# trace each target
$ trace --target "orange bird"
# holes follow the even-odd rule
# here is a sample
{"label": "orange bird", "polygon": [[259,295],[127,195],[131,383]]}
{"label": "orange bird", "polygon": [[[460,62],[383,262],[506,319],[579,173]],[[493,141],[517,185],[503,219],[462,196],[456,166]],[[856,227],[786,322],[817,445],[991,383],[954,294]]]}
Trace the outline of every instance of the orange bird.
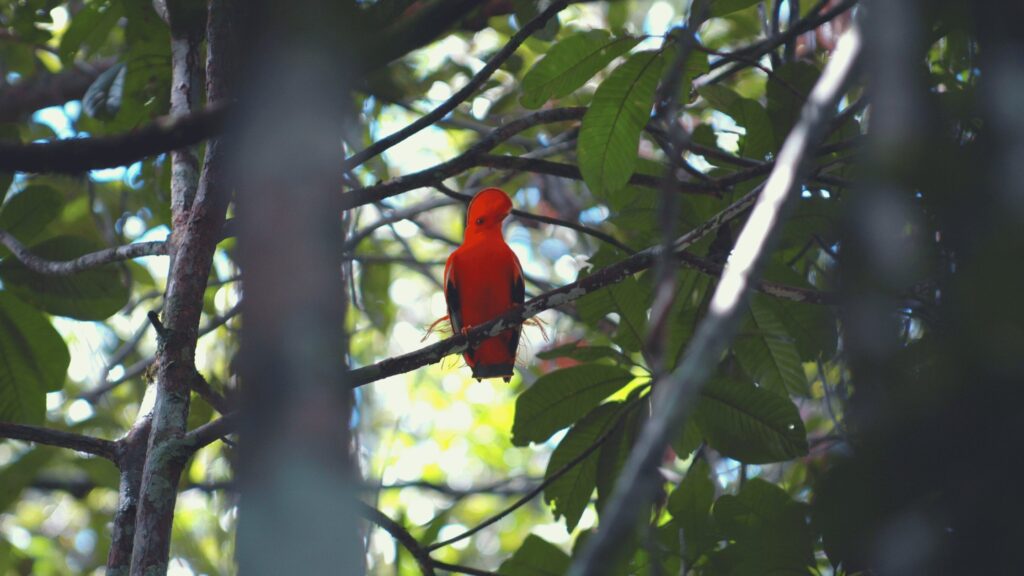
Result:
{"label": "orange bird", "polygon": [[[476,195],[469,204],[464,241],[448,258],[444,273],[444,292],[453,332],[464,333],[472,327],[491,320],[524,301],[525,289],[521,266],[518,259],[502,237],[502,222],[512,211],[512,202],[505,192],[496,188],[487,188]],[[487,339],[464,353],[464,357],[476,379],[501,377],[507,382],[511,380],[522,327],[517,326]]]}

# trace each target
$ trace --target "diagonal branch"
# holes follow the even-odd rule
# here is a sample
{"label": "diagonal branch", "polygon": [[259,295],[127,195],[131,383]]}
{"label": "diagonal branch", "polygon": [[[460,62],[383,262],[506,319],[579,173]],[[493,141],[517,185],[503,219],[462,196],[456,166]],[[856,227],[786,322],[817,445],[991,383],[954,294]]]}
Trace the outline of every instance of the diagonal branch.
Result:
{"label": "diagonal branch", "polygon": [[66,276],[114,262],[149,256],[167,255],[167,248],[165,242],[157,241],[135,243],[90,253],[68,261],[51,261],[35,255],[12,235],[4,230],[0,230],[0,244],[8,248],[17,260],[23,264],[29,269],[40,274],[59,276]]}
{"label": "diagonal branch", "polygon": [[813,147],[824,135],[837,103],[853,75],[861,45],[856,26],[844,36],[802,111],[800,119],[784,143],[775,166],[760,197],[737,240],[735,247],[710,303],[708,313],[701,322],[678,369],[654,384],[661,398],[644,427],[616,482],[614,491],[603,512],[601,527],[586,543],[570,568],[569,576],[581,576],[599,573],[614,552],[615,544],[625,537],[657,487],[657,465],[669,438],[683,428],[702,387],[731,341],[739,325],[750,285],[756,278],[773,235],[782,220],[785,204],[796,194],[809,170],[808,158]]}
{"label": "diagonal branch", "polygon": [[485,66],[474,75],[468,83],[435,109],[402,129],[374,143],[365,149],[346,159],[342,166],[342,171],[348,171],[385,151],[427,127],[439,121],[479,89],[534,31],[541,29],[545,24],[568,4],[568,0],[557,0],[520,29],[499,51],[489,58]]}
{"label": "diagonal branch", "polygon": [[20,440],[46,445],[66,448],[104,458],[114,463],[117,459],[117,443],[112,441],[64,431],[38,426],[16,424],[7,422],[0,422],[0,438]]}

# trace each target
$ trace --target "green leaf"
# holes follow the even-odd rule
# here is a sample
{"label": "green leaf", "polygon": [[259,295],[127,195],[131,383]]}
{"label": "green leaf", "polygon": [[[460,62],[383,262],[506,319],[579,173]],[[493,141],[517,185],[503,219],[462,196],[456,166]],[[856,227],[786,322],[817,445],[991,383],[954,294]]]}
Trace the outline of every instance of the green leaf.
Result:
{"label": "green leaf", "polygon": [[737,124],[745,129],[746,135],[740,140],[739,156],[759,160],[764,160],[766,155],[774,152],[776,148],[776,142],[773,126],[768,114],[765,109],[759,102],[742,97],[731,89],[718,85],[711,85],[700,88],[699,93],[719,111],[731,117]]}
{"label": "green leaf", "polygon": [[792,500],[780,487],[756,478],[747,482],[738,495],[723,495],[714,505],[714,519],[722,534],[730,543],[714,561],[729,563],[729,574],[807,574],[813,563],[813,536],[807,519],[809,506]]}
{"label": "green leaf", "polygon": [[498,570],[498,574],[505,576],[561,576],[568,571],[570,560],[569,556],[558,547],[531,533],[516,553],[502,564]]}
{"label": "green leaf", "polygon": [[66,65],[71,64],[82,45],[87,45],[92,53],[103,43],[123,13],[121,2],[95,1],[85,4],[69,21],[68,27],[61,38],[61,42],[58,51],[62,61]]}
{"label": "green leaf", "polygon": [[70,361],[70,356],[65,342],[45,316],[5,291],[0,291],[0,421],[20,422],[30,424],[40,424],[44,421],[47,392],[61,390]]}
{"label": "green leaf", "polygon": [[633,173],[635,168],[641,131],[649,120],[656,88],[662,69],[663,59],[659,52],[645,51],[633,55],[606,78],[597,89],[592,104],[583,118],[577,149],[581,173],[590,191],[601,198],[625,185]]}
{"label": "green leaf", "polygon": [[758,4],[761,0],[713,0],[711,4],[710,15],[713,17],[718,17],[730,14],[747,8],[754,5]]}
{"label": "green leaf", "polygon": [[710,475],[710,469],[705,459],[699,459],[691,465],[684,479],[669,497],[667,507],[678,525],[683,531],[687,562],[691,564],[706,551],[713,548],[718,539],[711,520],[711,507],[715,498],[715,487]]}
{"label": "green leaf", "polygon": [[389,288],[391,284],[391,266],[387,264],[369,264],[361,267],[360,274],[360,291],[363,307],[370,320],[376,328],[382,332],[388,331],[395,317],[396,307],[389,297]]}
{"label": "green leaf", "polygon": [[736,356],[745,371],[761,386],[782,395],[792,395],[807,396],[809,387],[795,342],[773,310],[763,299],[751,299],[748,305],[751,314],[733,346]]}
{"label": "green leaf", "polygon": [[522,95],[520,101],[525,108],[537,109],[550,99],[566,97],[579,88],[616,58],[632,49],[640,40],[633,37],[613,37],[605,30],[592,30],[571,35],[552,46],[545,56],[535,64],[522,80]]}
{"label": "green leaf", "polygon": [[538,378],[531,387],[518,396],[516,403],[512,443],[517,446],[525,446],[532,442],[544,442],[557,431],[570,425],[586,414],[603,400],[633,380],[634,375],[621,367],[593,364],[585,364],[551,372]]}
{"label": "green leaf", "polygon": [[807,454],[806,432],[798,410],[789,399],[750,384],[716,377],[705,386],[695,411],[694,416],[709,445],[724,455],[744,463],[757,464],[789,460]]}
{"label": "green leaf", "polygon": [[820,71],[814,66],[805,62],[787,62],[775,72],[776,81],[768,81],[766,88],[767,109],[773,123],[775,132],[780,138],[784,138],[796,123],[806,98],[812,90],[820,75]]}
{"label": "green leaf", "polygon": [[[8,232],[24,244],[30,243],[59,215],[62,205],[62,199],[60,193],[51,187],[43,185],[32,185],[27,187],[0,207],[0,230]],[[0,258],[10,254],[8,250],[0,245]]]}
{"label": "green leaf", "polygon": [[[588,456],[546,487],[544,491],[545,502],[553,505],[553,511],[556,521],[561,515],[565,517],[567,533],[574,530],[596,487],[600,450],[593,450]],[[546,479],[591,448],[611,426],[615,425],[624,406],[624,403],[614,402],[598,406],[572,427],[551,455],[545,474]]]}
{"label": "green leaf", "polygon": [[[84,320],[103,320],[120,310],[128,301],[130,290],[124,283],[120,270],[113,264],[87,270],[68,276],[43,275],[30,270],[18,261],[9,258],[0,263],[0,276],[5,288],[23,300],[49,313]],[[48,260],[66,261],[99,249],[92,241],[83,238],[67,236],[57,236],[30,248],[33,253]]]}

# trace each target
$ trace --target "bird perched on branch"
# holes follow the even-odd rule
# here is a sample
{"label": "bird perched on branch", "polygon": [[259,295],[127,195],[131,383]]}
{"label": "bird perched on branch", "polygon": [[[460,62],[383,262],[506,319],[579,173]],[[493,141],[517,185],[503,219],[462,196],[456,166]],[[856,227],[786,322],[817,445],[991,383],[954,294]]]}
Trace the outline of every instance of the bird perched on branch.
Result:
{"label": "bird perched on branch", "polygon": [[[519,260],[503,238],[502,223],[512,210],[512,202],[505,192],[496,188],[488,188],[478,193],[469,204],[463,244],[448,257],[444,273],[444,292],[452,331],[465,334],[470,328],[493,319],[524,301],[525,285]],[[501,377],[507,382],[511,380],[523,326],[517,325],[477,344],[463,354],[476,379]]]}

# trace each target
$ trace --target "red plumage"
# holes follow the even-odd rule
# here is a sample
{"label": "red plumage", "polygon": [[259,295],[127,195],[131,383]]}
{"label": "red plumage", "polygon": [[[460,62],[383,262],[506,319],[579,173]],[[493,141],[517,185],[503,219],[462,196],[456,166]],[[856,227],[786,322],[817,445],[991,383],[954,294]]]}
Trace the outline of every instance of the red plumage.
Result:
{"label": "red plumage", "polygon": [[[504,240],[502,233],[502,222],[511,212],[512,204],[507,194],[498,188],[488,188],[476,195],[469,205],[464,241],[448,258],[444,274],[444,292],[453,332],[464,332],[473,327],[496,317],[524,301],[525,287],[520,264],[517,257]],[[476,379],[501,377],[507,382],[512,378],[522,327],[516,326],[484,341],[465,352],[464,356]]]}

